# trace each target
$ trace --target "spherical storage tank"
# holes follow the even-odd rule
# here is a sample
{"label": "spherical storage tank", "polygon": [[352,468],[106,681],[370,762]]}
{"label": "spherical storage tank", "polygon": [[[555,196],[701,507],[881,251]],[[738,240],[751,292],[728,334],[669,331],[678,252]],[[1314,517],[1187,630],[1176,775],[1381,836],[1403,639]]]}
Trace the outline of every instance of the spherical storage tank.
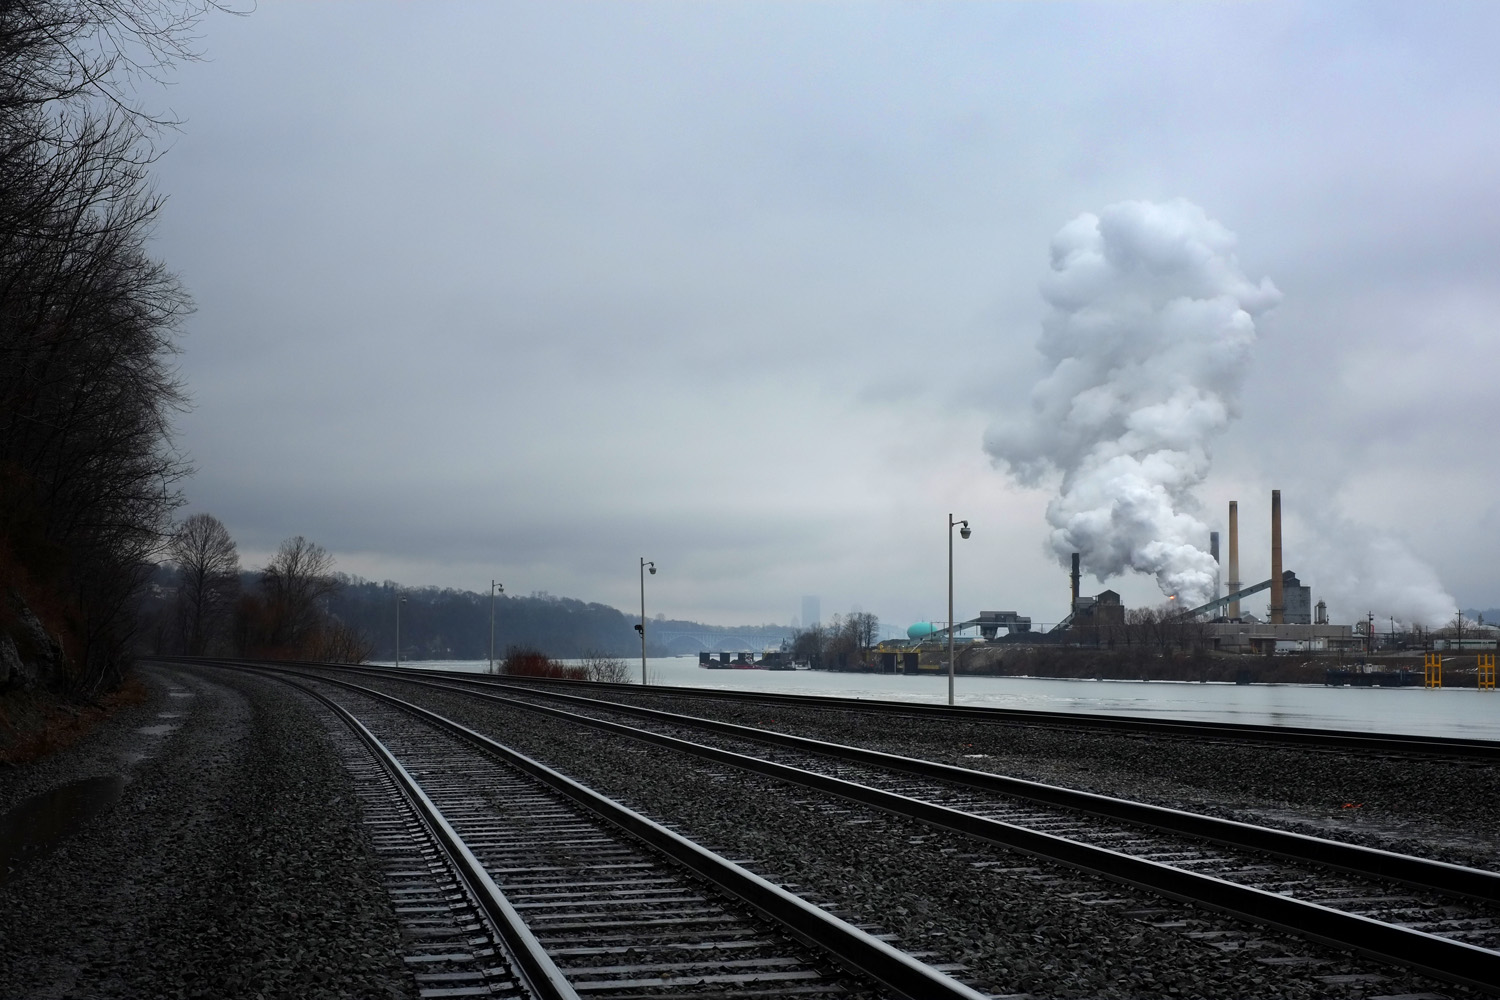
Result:
{"label": "spherical storage tank", "polygon": [[909,626],[907,631],[908,638],[912,640],[919,640],[933,634],[940,629],[932,622],[919,622]]}

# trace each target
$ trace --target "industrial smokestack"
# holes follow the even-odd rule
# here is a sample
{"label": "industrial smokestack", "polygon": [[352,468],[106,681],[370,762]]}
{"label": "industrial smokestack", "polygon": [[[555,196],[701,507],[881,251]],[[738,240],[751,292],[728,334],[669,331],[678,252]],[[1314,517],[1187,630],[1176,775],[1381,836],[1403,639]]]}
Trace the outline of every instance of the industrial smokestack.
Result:
{"label": "industrial smokestack", "polygon": [[[1228,515],[1228,593],[1237,593],[1241,588],[1239,574],[1237,501],[1230,501]],[[1229,604],[1227,612],[1229,618],[1236,619],[1240,617],[1240,602],[1236,600]]]}
{"label": "industrial smokestack", "polygon": [[1282,573],[1281,506],[1280,490],[1273,490],[1271,501],[1272,526],[1271,531],[1271,595],[1270,618],[1271,624],[1283,624],[1285,608]]}
{"label": "industrial smokestack", "polygon": [[1212,444],[1237,415],[1259,318],[1281,298],[1269,280],[1256,281],[1241,269],[1234,234],[1195,205],[1176,198],[1167,202],[1125,201],[1073,219],[1051,240],[1051,270],[1041,285],[1048,307],[1036,349],[1048,360],[1032,393],[1014,395],[1017,409],[990,427],[985,436],[985,449],[1022,485],[1034,486],[1058,471],[1062,490],[1046,507],[1050,546],[1057,554],[1088,551],[1090,572],[1102,580],[1131,570],[1154,575],[1161,592],[1193,606],[1208,600],[1215,566],[1203,547],[1209,525],[1197,520],[1193,495],[1210,471]]}
{"label": "industrial smokestack", "polygon": [[1221,597],[1220,588],[1221,575],[1218,568],[1220,563],[1219,531],[1210,531],[1210,553],[1215,563],[1215,569],[1213,599],[1217,600]]}
{"label": "industrial smokestack", "polygon": [[1071,558],[1071,594],[1070,611],[1077,608],[1079,598],[1080,582],[1080,554],[1074,551]]}

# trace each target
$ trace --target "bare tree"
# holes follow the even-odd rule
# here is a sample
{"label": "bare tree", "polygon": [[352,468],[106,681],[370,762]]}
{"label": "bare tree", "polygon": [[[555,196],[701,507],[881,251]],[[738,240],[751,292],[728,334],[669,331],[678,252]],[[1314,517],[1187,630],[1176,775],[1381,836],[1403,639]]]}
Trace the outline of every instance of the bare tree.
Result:
{"label": "bare tree", "polygon": [[845,618],[845,627],[853,641],[862,663],[869,651],[876,643],[879,627],[879,619],[875,614],[866,612],[852,612]]}
{"label": "bare tree", "polygon": [[307,651],[310,658],[319,661],[345,663],[364,663],[373,652],[373,643],[362,632],[342,621],[330,618],[317,629],[311,646]]}
{"label": "bare tree", "polygon": [[192,25],[206,8],[189,0],[28,0],[0,3],[0,378],[0,545],[23,566],[33,598],[59,609],[51,626],[67,633],[73,662],[61,683],[87,693],[119,675],[134,628],[135,599],[170,528],[171,516],[181,499],[174,485],[189,469],[170,444],[170,419],[186,400],[171,359],[188,300],[173,275],[149,255],[147,240],[161,201],[149,190],[150,134],[163,123],[129,100],[134,80],[164,72],[176,59],[191,58]]}
{"label": "bare tree", "polygon": [[630,679],[629,668],[625,661],[617,657],[591,649],[583,654],[582,664],[587,680],[606,683],[625,683]]}
{"label": "bare tree", "polygon": [[208,513],[198,513],[187,518],[173,535],[168,547],[168,555],[179,571],[176,601],[182,649],[189,655],[201,655],[209,651],[225,631],[239,590],[239,560],[236,545],[222,522]]}
{"label": "bare tree", "polygon": [[825,653],[828,645],[828,629],[823,625],[815,623],[796,632],[792,641],[792,655],[795,660],[802,661],[815,668],[821,668],[824,664]]}
{"label": "bare tree", "polygon": [[1129,609],[1125,612],[1125,634],[1139,644],[1145,646],[1155,645],[1165,652],[1175,637],[1174,626],[1174,610],[1169,603],[1155,606]]}
{"label": "bare tree", "polygon": [[826,642],[824,654],[832,664],[837,664],[840,669],[861,668],[865,665],[869,649],[874,645],[878,630],[878,617],[873,614],[864,612],[852,612],[843,616],[836,614],[831,618],[826,630]]}
{"label": "bare tree", "polygon": [[298,534],[282,542],[275,555],[261,572],[261,584],[266,604],[267,628],[266,643],[274,649],[295,650],[313,635],[322,617],[321,600],[336,590],[339,584],[332,574],[333,560],[327,550]]}

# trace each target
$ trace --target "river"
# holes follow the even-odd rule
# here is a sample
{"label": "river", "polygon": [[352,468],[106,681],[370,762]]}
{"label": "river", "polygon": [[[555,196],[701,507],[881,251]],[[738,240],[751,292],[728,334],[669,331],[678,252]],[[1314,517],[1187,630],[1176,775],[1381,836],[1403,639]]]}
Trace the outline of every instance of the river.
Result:
{"label": "river", "polygon": [[[1211,683],[960,676],[956,679],[955,700],[962,705],[1263,725],[1322,728],[1500,740],[1500,691],[1479,691],[1473,688],[1332,688],[1313,685]],[[947,676],[882,675],[820,671],[713,670],[700,668],[695,657],[648,658],[645,671],[651,684],[860,698],[941,704],[947,701]],[[488,663],[481,661],[406,661],[406,667],[484,672]],[[628,661],[638,680],[641,661]]]}

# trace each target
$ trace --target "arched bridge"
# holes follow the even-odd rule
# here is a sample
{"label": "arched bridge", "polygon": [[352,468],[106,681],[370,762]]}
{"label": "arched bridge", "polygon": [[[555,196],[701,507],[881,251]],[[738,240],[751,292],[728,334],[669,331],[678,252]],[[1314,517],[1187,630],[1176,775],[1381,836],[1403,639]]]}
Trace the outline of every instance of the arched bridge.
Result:
{"label": "arched bridge", "polygon": [[790,632],[750,630],[727,632],[687,631],[663,629],[653,629],[648,621],[647,626],[647,639],[663,646],[675,653],[710,651],[738,652],[743,651],[759,653],[767,648],[779,648],[784,639],[790,638]]}

